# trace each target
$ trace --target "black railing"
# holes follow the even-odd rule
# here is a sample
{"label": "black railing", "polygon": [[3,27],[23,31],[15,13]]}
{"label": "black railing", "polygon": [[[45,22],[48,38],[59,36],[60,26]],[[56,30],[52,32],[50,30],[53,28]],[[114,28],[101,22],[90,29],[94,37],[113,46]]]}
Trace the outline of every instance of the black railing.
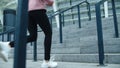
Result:
{"label": "black railing", "polygon": [[71,8],[68,8],[64,10],[62,10],[58,12],[58,11],[52,15],[50,16],[49,17],[49,18],[51,22],[52,25],[52,18],[56,16],[57,15],[59,15],[59,22],[60,26],[59,30],[60,36],[60,43],[64,42],[63,41],[62,28],[62,23],[64,25],[65,20],[64,22],[65,18],[64,20],[64,13],[74,8],[78,8],[77,9],[78,14],[77,12],[78,16],[78,20],[79,28],[81,28],[81,22],[80,9],[80,4],[81,6],[84,2],[85,3],[87,4],[88,16],[90,21],[91,19],[91,14],[90,7],[90,3],[86,0],[81,2],[80,3],[70,7]]}
{"label": "black railing", "polygon": [[[14,34],[15,28],[10,26],[4,26],[6,27],[1,27],[0,30],[0,35],[1,39],[0,37],[1,41],[10,41],[15,38],[11,36]],[[10,28],[8,29],[6,31],[6,28]],[[6,38],[6,39],[5,40],[5,38]]]}
{"label": "black railing", "polygon": [[[104,65],[104,57],[105,59],[104,55],[104,51],[103,38],[102,24],[101,17],[101,13],[100,9],[101,3],[102,5],[105,1],[109,1],[107,0],[102,0],[95,5],[96,13],[97,27],[98,43],[99,57],[99,63],[100,65]],[[118,26],[117,19],[116,15],[115,4],[114,0],[111,0],[113,13],[114,23],[115,33],[115,37],[119,37]]]}
{"label": "black railing", "polygon": [[[73,9],[71,9],[71,14],[72,12],[71,16],[72,14],[72,19],[75,19],[74,18]],[[72,2],[74,1],[70,0],[70,5],[71,7],[73,3]],[[75,21],[73,20],[73,24],[75,24]]]}

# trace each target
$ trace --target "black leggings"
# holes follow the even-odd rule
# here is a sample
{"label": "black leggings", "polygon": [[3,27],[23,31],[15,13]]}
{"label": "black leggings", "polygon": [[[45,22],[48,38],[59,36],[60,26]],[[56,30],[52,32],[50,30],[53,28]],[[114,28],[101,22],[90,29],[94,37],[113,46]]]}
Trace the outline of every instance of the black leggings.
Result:
{"label": "black leggings", "polygon": [[[43,31],[45,35],[44,44],[44,49],[45,55],[44,53],[45,58],[43,59],[48,60],[50,59],[51,45],[52,35],[52,31],[49,20],[46,14],[46,10],[44,9],[40,10],[37,10],[29,11],[29,21],[28,26],[29,36],[27,36],[27,42],[32,42],[37,40],[37,24],[40,26]],[[14,41],[12,42],[10,42],[11,47],[14,47]]]}

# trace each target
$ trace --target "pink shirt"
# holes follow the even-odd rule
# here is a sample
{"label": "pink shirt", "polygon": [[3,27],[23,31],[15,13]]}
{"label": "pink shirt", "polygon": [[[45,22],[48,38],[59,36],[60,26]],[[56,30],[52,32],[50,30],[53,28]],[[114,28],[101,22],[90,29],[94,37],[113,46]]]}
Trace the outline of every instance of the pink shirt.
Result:
{"label": "pink shirt", "polygon": [[40,9],[46,9],[46,6],[50,4],[51,6],[53,4],[53,0],[29,0],[29,2],[28,11]]}

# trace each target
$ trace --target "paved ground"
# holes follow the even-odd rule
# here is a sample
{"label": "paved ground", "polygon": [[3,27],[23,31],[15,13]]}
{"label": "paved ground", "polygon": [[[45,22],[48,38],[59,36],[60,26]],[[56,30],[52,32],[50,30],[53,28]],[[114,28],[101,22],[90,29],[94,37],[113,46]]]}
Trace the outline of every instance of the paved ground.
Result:
{"label": "paved ground", "polygon": [[[105,64],[108,66],[102,66],[104,67],[96,66],[99,64],[93,63],[80,63],[66,62],[58,62],[58,64],[59,64],[57,68],[120,68],[120,64]],[[40,66],[42,62],[41,61],[33,62],[33,60],[27,60],[27,63],[26,68],[42,68]],[[8,61],[7,63],[2,61],[2,59],[0,59],[0,68],[13,68],[13,59],[9,59],[9,63]]]}

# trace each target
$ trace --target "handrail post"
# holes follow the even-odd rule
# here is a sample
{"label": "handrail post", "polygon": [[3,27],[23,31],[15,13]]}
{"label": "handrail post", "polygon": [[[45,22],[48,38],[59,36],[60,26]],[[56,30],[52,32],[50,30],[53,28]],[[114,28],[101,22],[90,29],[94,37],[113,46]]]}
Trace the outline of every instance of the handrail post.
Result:
{"label": "handrail post", "polygon": [[87,1],[87,6],[88,12],[89,20],[91,20],[91,10],[90,5]]}
{"label": "handrail post", "polygon": [[81,28],[81,21],[80,10],[80,6],[79,5],[77,6],[78,12],[78,18],[79,28]]}
{"label": "handrail post", "polygon": [[10,33],[7,33],[7,41],[10,41],[11,38]]}
{"label": "handrail post", "polygon": [[61,17],[62,17],[60,13],[59,16],[59,22],[60,26],[59,30],[60,38],[60,43],[63,43],[63,39],[62,32],[62,21]]}
{"label": "handrail post", "polygon": [[62,22],[63,26],[65,26],[64,15],[64,13],[62,13]]}
{"label": "handrail post", "polygon": [[2,41],[4,41],[4,33],[2,36]]}
{"label": "handrail post", "polygon": [[[75,21],[73,20],[74,18],[73,9],[71,9],[72,16],[73,24],[75,24]],[[70,0],[70,6],[72,6],[72,0]]]}
{"label": "handrail post", "polygon": [[15,50],[14,53],[15,51],[14,56],[14,66],[12,67],[17,68],[26,68],[26,50],[27,36],[27,32],[28,18],[28,0],[18,0],[18,4],[17,13],[16,18],[17,16],[16,22],[17,22],[16,26],[15,30],[16,28],[15,35]]}
{"label": "handrail post", "polygon": [[114,25],[115,33],[115,37],[118,38],[119,36],[118,25],[116,13],[115,4],[114,0],[112,0],[112,9],[113,13]]}
{"label": "handrail post", "polygon": [[98,43],[99,57],[99,62],[100,66],[103,66],[104,64],[104,52],[103,41],[103,37],[102,24],[101,17],[100,4],[99,3],[95,5],[96,14],[97,28],[97,33],[98,37],[97,35],[98,39]]}

